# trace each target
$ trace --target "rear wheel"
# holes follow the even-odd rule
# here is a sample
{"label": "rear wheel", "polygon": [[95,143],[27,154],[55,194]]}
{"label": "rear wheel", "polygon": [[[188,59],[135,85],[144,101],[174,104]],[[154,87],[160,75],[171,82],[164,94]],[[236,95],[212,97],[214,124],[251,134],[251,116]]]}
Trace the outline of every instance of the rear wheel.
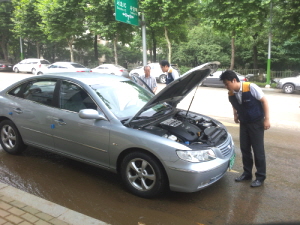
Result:
{"label": "rear wheel", "polygon": [[293,93],[295,88],[293,84],[285,84],[283,87],[283,92],[288,93],[286,94],[290,94]]}
{"label": "rear wheel", "polygon": [[19,73],[19,69],[16,67],[15,66],[14,71],[15,73]]}
{"label": "rear wheel", "polygon": [[0,143],[3,149],[10,154],[18,154],[22,152],[25,148],[26,147],[23,142],[20,134],[14,123],[9,120],[5,120],[0,123]]}
{"label": "rear wheel", "polygon": [[125,157],[121,165],[121,171],[122,179],[126,187],[134,194],[141,197],[147,198],[151,198],[156,196],[162,193],[165,189],[167,185],[167,178],[165,174],[164,170],[161,165],[153,156],[146,154],[142,152],[132,152]]}
{"label": "rear wheel", "polygon": [[42,72],[38,72],[37,75],[43,75],[43,73]]}
{"label": "rear wheel", "polygon": [[164,75],[160,75],[159,80],[159,82],[165,84],[166,82],[166,75],[162,74]]}

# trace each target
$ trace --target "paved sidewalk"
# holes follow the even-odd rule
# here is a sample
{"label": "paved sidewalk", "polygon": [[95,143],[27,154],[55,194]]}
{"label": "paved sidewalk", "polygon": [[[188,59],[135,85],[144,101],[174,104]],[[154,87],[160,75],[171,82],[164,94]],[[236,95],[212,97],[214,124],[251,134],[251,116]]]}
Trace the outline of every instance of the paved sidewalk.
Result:
{"label": "paved sidewalk", "polygon": [[106,225],[108,224],[82,214],[48,201],[10,186],[0,182],[0,225],[10,225],[14,224],[23,225],[69,225],[67,224],[76,225]]}

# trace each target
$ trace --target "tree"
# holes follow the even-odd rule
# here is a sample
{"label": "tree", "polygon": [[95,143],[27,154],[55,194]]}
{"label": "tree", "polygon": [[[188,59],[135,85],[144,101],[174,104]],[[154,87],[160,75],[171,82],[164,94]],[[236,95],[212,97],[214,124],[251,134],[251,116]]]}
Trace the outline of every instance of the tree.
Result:
{"label": "tree", "polygon": [[88,26],[89,30],[94,34],[99,36],[104,39],[113,42],[114,56],[115,60],[115,64],[118,64],[118,57],[117,46],[119,42],[123,44],[129,43],[132,39],[134,34],[132,33],[137,30],[134,26],[125,23],[119,22],[115,20],[114,11],[114,0],[86,0],[87,8],[85,8],[87,16]]}
{"label": "tree", "polygon": [[[172,56],[172,41],[179,42],[180,39],[185,35],[187,30],[185,24],[189,14],[193,13],[196,8],[196,1],[192,0],[160,0],[156,1],[150,0],[144,0],[140,2],[140,8],[145,14],[147,25],[152,32],[157,30],[152,37],[156,38],[159,34],[159,33],[164,34],[167,43],[168,49],[168,61],[171,62]],[[154,40],[154,46],[156,46],[155,38]]]}
{"label": "tree", "polygon": [[13,24],[12,24],[11,20],[13,8],[11,2],[0,2],[0,31],[1,29],[0,36],[0,48],[1,46],[3,56],[6,61],[8,61],[8,45],[9,41],[13,38],[12,31]]}
{"label": "tree", "polygon": [[36,4],[37,4],[36,0],[12,0],[13,6],[14,4],[14,9],[12,21],[14,22],[14,33],[18,36],[28,40],[28,41],[32,41],[36,43],[37,57],[38,58],[40,58],[40,43],[43,43],[46,38],[46,37],[40,27],[39,24],[41,24],[42,19],[36,8]]}
{"label": "tree", "polygon": [[202,16],[202,20],[210,24],[217,30],[221,31],[226,35],[230,36],[231,40],[231,58],[230,69],[234,69],[235,51],[235,41],[236,37],[241,33],[245,32],[246,30],[253,29],[253,38],[256,38],[258,31],[266,21],[266,16],[268,15],[269,5],[269,0],[260,1],[254,0],[245,1],[231,0],[205,0],[201,2],[201,6],[200,15]]}
{"label": "tree", "polygon": [[62,0],[37,0],[38,2],[37,7],[38,11],[42,18],[41,28],[50,41],[58,41],[65,40],[67,43],[69,48],[71,61],[74,62],[73,45],[78,37],[79,39],[87,29],[85,18],[85,8],[88,6],[81,0],[70,0],[66,1]]}

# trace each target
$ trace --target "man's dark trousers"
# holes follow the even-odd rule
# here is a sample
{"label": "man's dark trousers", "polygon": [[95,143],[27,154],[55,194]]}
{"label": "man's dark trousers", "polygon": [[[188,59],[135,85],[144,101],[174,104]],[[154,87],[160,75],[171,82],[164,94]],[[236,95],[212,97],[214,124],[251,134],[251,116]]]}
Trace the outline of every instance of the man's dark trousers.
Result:
{"label": "man's dark trousers", "polygon": [[253,159],[251,148],[252,146],[254,156],[254,160],[257,171],[255,174],[257,180],[265,181],[266,175],[266,164],[264,146],[264,126],[263,119],[255,122],[249,123],[240,123],[240,144],[242,155],[243,167],[244,171],[244,175],[252,177]]}

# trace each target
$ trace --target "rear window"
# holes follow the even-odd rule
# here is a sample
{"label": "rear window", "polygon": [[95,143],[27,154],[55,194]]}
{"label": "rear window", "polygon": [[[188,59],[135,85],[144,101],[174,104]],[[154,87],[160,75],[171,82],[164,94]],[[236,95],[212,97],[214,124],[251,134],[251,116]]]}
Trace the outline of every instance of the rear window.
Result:
{"label": "rear window", "polygon": [[40,63],[43,64],[50,64],[50,62],[46,60],[41,60]]}
{"label": "rear window", "polygon": [[87,68],[82,65],[77,63],[72,63],[71,65],[76,68]]}

